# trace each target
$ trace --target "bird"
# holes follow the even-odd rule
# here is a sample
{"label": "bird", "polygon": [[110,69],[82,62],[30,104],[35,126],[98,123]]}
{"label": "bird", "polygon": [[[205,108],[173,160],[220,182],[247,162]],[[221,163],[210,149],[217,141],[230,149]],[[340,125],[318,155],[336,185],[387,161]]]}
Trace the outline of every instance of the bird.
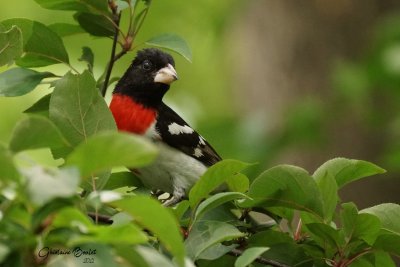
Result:
{"label": "bird", "polygon": [[154,191],[169,192],[170,196],[163,204],[167,206],[173,206],[187,197],[190,190],[196,182],[205,172],[211,166],[222,160],[214,148],[179,115],[163,101],[163,97],[168,91],[172,83],[178,79],[174,59],[170,54],[155,48],[146,48],[139,51],[126,71],[115,86],[110,104],[110,108],[119,131],[141,135],[155,143],[159,150],[158,156],[150,165],[133,170],[145,186]]}

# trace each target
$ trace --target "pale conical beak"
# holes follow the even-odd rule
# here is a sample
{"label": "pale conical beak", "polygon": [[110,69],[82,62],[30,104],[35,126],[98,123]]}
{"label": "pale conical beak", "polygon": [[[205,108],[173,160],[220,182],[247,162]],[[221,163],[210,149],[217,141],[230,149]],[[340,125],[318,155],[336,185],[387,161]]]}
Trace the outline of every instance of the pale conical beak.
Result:
{"label": "pale conical beak", "polygon": [[163,83],[168,85],[172,83],[174,81],[178,79],[178,77],[176,71],[172,65],[170,64],[167,65],[167,66],[159,70],[156,74],[155,79],[154,77],[154,82]]}

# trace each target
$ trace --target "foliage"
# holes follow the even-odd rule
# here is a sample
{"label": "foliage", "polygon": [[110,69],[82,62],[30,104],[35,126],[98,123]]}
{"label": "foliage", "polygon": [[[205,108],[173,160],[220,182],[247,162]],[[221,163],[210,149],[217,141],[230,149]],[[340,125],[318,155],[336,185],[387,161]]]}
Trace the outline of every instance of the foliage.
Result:
{"label": "foliage", "polygon": [[[103,98],[109,82],[113,63],[133,48],[135,38],[145,19],[152,1],[36,0],[43,7],[49,9],[75,11],[74,17],[79,25],[57,23],[47,26],[39,22],[26,19],[10,19],[0,23],[0,64],[5,65],[14,62],[16,66],[0,74],[0,95],[5,96],[20,96],[35,89],[44,79],[54,90],[25,111],[28,115],[16,125],[9,146],[0,145],[0,262],[2,266],[85,266],[89,264],[97,266],[183,266],[261,266],[394,266],[391,255],[400,256],[400,205],[388,203],[360,210],[352,203],[341,203],[337,191],[347,184],[366,177],[385,172],[380,167],[365,161],[336,158],[325,163],[312,174],[299,167],[286,165],[272,167],[253,179],[240,172],[253,165],[234,160],[225,160],[208,169],[191,190],[187,199],[172,208],[165,207],[150,194],[131,172],[114,172],[113,168],[122,166],[133,168],[149,164],[158,153],[153,145],[141,137],[116,132],[115,124]],[[85,46],[80,60],[87,62],[87,70],[80,73],[71,65],[62,37],[83,32],[99,37],[113,38],[114,47],[111,52],[110,63],[96,80],[92,72],[94,54]],[[57,168],[44,167],[37,163],[17,160],[21,152],[39,148],[48,148],[55,159],[63,159],[63,164]],[[173,34],[165,34],[149,39],[146,44],[174,50],[191,61],[190,49],[183,39]],[[60,63],[69,68],[63,77],[30,69]],[[120,12],[129,16],[131,22],[125,32],[119,26]],[[229,192],[212,193],[223,183],[228,184]],[[122,47],[116,52],[117,43]]]}
{"label": "foliage", "polygon": [[[335,104],[335,109],[342,109],[341,114],[349,112],[357,114],[362,125],[367,131],[372,133],[377,136],[386,135],[385,142],[379,142],[379,149],[374,157],[394,172],[398,173],[400,164],[399,141],[399,121],[400,115],[398,107],[398,102],[400,99],[400,92],[399,88],[400,84],[400,70],[398,62],[400,53],[399,44],[400,32],[399,28],[400,22],[400,17],[397,11],[383,18],[376,25],[372,41],[372,45],[365,45],[365,53],[356,60],[339,61],[334,71],[333,80]],[[332,107],[326,112],[331,112]]]}

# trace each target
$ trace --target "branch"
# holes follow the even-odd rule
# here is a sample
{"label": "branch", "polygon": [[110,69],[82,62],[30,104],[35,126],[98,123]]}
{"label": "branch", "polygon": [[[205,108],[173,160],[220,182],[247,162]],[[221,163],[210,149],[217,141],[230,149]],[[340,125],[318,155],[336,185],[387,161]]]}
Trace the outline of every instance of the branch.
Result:
{"label": "branch", "polygon": [[128,51],[124,49],[125,50],[120,51],[119,53],[115,55],[113,61],[114,59],[114,63],[116,61],[128,52]]}
{"label": "branch", "polygon": [[[119,33],[118,28],[115,29],[111,53],[110,60],[107,66],[107,69],[105,78],[101,92],[102,96],[104,97],[106,93],[108,86],[113,66],[116,60],[115,59],[116,47],[118,40]],[[122,13],[117,14],[117,9],[113,7],[112,11],[115,18],[115,22],[117,27],[118,27],[120,22],[121,14]]]}
{"label": "branch", "polygon": [[[134,39],[143,24],[148,12],[150,5],[145,8],[143,16],[140,19],[139,24],[132,34],[132,22],[136,8],[137,1],[135,4],[135,7],[133,11],[130,5],[130,18],[129,27],[127,35],[125,36],[119,27],[121,16],[121,12],[118,12],[118,8],[114,0],[108,0],[109,6],[112,11],[113,17],[113,22],[115,29],[110,59],[105,72],[105,76],[103,84],[102,83],[101,93],[103,97],[105,96],[109,83],[112,70],[115,62],[129,51],[131,50]],[[124,39],[121,45],[122,49],[117,55],[116,53],[116,48],[118,41],[118,37],[121,32]],[[104,73],[99,80],[101,82]],[[131,5],[131,3],[128,4]]]}
{"label": "branch", "polygon": [[[255,262],[257,262],[264,265],[269,265],[275,267],[289,267],[291,266],[281,263],[277,262],[277,261],[264,258],[260,256],[255,259]],[[234,257],[238,257],[242,255],[244,252],[243,250],[237,249],[235,248],[228,253],[228,254],[234,256]]]}

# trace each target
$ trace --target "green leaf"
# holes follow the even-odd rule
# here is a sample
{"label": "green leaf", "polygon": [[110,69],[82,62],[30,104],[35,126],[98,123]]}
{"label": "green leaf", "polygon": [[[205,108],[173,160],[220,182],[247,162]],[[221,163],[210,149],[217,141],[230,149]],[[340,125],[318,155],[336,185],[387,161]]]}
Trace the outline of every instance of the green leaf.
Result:
{"label": "green leaf", "polygon": [[310,223],[312,224],[307,224],[306,227],[309,231],[314,240],[322,247],[326,247],[326,244],[329,244],[330,248],[333,249],[339,248],[341,243],[342,243],[340,239],[339,232],[339,231],[325,224],[321,223]]}
{"label": "green leaf", "polygon": [[0,189],[2,188],[4,180],[5,181],[14,181],[16,182],[20,180],[20,176],[14,164],[12,155],[9,150],[5,148],[1,143],[0,145]]}
{"label": "green leaf", "polygon": [[[58,81],[50,99],[49,114],[50,118],[61,131],[67,140],[74,146],[80,143],[96,133],[106,130],[115,130],[116,128],[114,120],[110,111],[104,100],[95,86],[95,81],[90,72],[86,71],[82,74],[78,75],[74,75],[70,73],[66,74],[63,78]],[[70,151],[62,151],[59,156],[65,156]]]}
{"label": "green leaf", "polygon": [[[109,191],[103,190],[97,190],[89,193],[85,200],[86,205],[89,207],[97,208],[103,206],[103,204],[118,200],[122,198],[122,194],[118,192],[107,190]],[[104,210],[108,212],[106,213],[114,213],[114,211],[109,209]]]}
{"label": "green leaf", "polygon": [[66,23],[54,23],[47,26],[54,32],[61,37],[64,37],[78,34],[85,33],[85,31],[78,25]]}
{"label": "green leaf", "polygon": [[342,158],[336,158],[326,162],[316,170],[313,176],[317,181],[328,173],[332,175],[336,179],[337,185],[341,188],[346,184],[368,176],[385,173],[385,170],[374,164],[366,161],[350,159]]}
{"label": "green leaf", "polygon": [[133,187],[137,188],[139,187],[143,187],[143,184],[140,179],[131,172],[115,172],[117,173],[112,173],[103,189],[106,190],[112,190],[123,187]]}
{"label": "green leaf", "polygon": [[93,243],[112,244],[116,245],[127,244],[138,244],[147,242],[148,238],[138,227],[133,224],[121,224],[123,225],[99,226],[92,226],[89,230],[88,234],[72,238],[69,242],[69,245],[74,246],[84,243]]}
{"label": "green leaf", "polygon": [[85,31],[94,36],[105,37],[110,37],[114,35],[116,28],[115,30],[114,26],[110,20],[103,16],[89,13],[79,12],[74,15],[74,19],[78,21],[79,24]]}
{"label": "green leaf", "polygon": [[53,64],[64,63],[69,65],[69,60],[68,55],[62,40],[58,35],[43,24],[32,20],[19,18],[11,19],[2,22],[2,24],[8,27],[15,25],[21,30],[23,39],[23,49],[24,53],[23,56],[16,61],[17,65],[24,67],[38,67],[47,66]]}
{"label": "green leaf", "polygon": [[260,232],[259,232],[249,237],[248,242],[250,246],[254,246],[258,247],[263,246],[275,246],[276,244],[287,243],[293,243],[294,245],[294,239],[290,237],[288,233],[280,232],[273,230],[268,230]]}
{"label": "green leaf", "polygon": [[238,257],[235,263],[234,267],[245,267],[252,263],[254,260],[269,249],[268,247],[253,247],[245,250],[242,255]]}
{"label": "green leaf", "polygon": [[[314,214],[302,211],[300,211],[300,217],[302,221],[302,224],[316,223],[320,223],[322,222],[326,223],[326,221],[322,220],[321,219],[321,218]],[[294,210],[291,210],[293,213],[288,215],[290,216],[292,216],[288,218],[291,220],[293,220],[294,219]],[[281,216],[282,218],[286,218],[285,216]],[[269,207],[268,211],[270,209]]]}
{"label": "green leaf", "polygon": [[92,222],[87,215],[82,213],[82,211],[74,207],[66,207],[62,209],[57,213],[52,221],[52,227],[59,228],[73,228],[77,227],[83,231],[87,232],[90,227],[92,227],[93,223]]}
{"label": "green leaf", "polygon": [[[110,245],[91,243],[87,244],[83,244],[76,248],[71,249],[76,249],[81,256],[76,258],[73,254],[69,255],[55,255],[46,263],[46,267],[85,267],[89,266],[98,267],[120,267],[122,264],[118,264],[114,257],[113,249],[110,249]],[[93,260],[94,264],[87,263],[83,263],[85,258]],[[86,255],[81,252],[86,251],[88,253],[92,252],[93,254]]]}
{"label": "green leaf", "polygon": [[378,205],[365,209],[361,210],[360,213],[368,213],[374,215],[379,218],[380,222],[381,220],[381,225],[382,229],[386,230],[393,233],[400,235],[400,206],[399,204],[389,203],[386,203]]}
{"label": "green leaf", "polygon": [[4,261],[7,257],[11,251],[11,248],[9,246],[2,243],[0,243],[0,262],[4,263]]}
{"label": "green leaf", "polygon": [[348,266],[352,267],[375,267],[375,265],[373,264],[368,260],[363,257],[359,257],[361,258],[357,258],[351,263],[352,264]]}
{"label": "green leaf", "polygon": [[49,106],[51,95],[51,93],[46,95],[41,98],[30,107],[27,109],[23,111],[23,113],[39,115],[41,115],[45,117],[49,117]]}
{"label": "green leaf", "polygon": [[88,70],[92,73],[93,73],[94,57],[94,55],[92,51],[89,47],[84,46],[83,48],[82,46],[82,55],[79,59],[79,61],[83,61],[87,62],[88,68]]}
{"label": "green leaf", "polygon": [[145,15],[148,11],[148,8],[144,7],[146,8],[144,8],[139,12],[135,16],[133,24],[134,28],[133,30],[132,28],[132,32],[137,32],[138,28],[143,20]]}
{"label": "green leaf", "polygon": [[230,190],[230,191],[239,192],[243,193],[248,191],[249,187],[249,180],[246,175],[239,173],[237,173],[237,174],[233,176],[228,180],[226,182]]}
{"label": "green leaf", "polygon": [[1,73],[0,74],[0,96],[5,96],[9,97],[25,95],[35,89],[37,85],[39,85],[43,78],[54,77],[54,74],[47,72],[38,72],[33,70],[21,68],[14,68]]}
{"label": "green leaf", "polygon": [[142,0],[145,4],[146,6],[150,6],[152,1],[153,0]]}
{"label": "green leaf", "polygon": [[195,221],[200,219],[202,215],[208,211],[225,203],[236,199],[243,199],[248,198],[247,196],[241,193],[237,192],[222,192],[224,193],[219,193],[212,196],[203,201],[198,207],[195,213],[194,220]]}
{"label": "green leaf", "polygon": [[[133,246],[125,245],[118,245],[120,246],[116,246],[114,250],[114,254],[121,258],[126,266],[143,267],[152,267],[146,261],[136,250],[136,248],[141,247],[140,245],[133,248],[131,247]],[[158,251],[151,247],[145,247],[152,252],[148,253],[152,255],[153,255],[153,256],[154,261],[155,259],[160,254]],[[154,266],[163,266],[170,267],[168,263],[162,262],[156,262],[159,264]],[[159,254],[155,257],[153,254]]]}
{"label": "green leaf", "polygon": [[29,196],[32,202],[40,206],[53,199],[59,197],[63,198],[75,196],[78,189],[79,183],[80,181],[78,172],[74,169],[46,169],[36,166],[31,168],[23,170],[23,173],[26,177],[28,181],[28,187],[27,187]]}
{"label": "green leaf", "polygon": [[375,259],[375,266],[395,267],[396,267],[396,265],[391,257],[389,253],[387,253],[380,251],[378,251],[374,253]]}
{"label": "green leaf", "polygon": [[108,12],[108,5],[106,0],[35,0],[38,4],[44,8],[54,10],[64,10],[83,11],[87,11],[99,13],[104,14]]}
{"label": "green leaf", "polygon": [[11,190],[7,189],[2,192],[2,203],[6,204],[8,200],[14,200],[11,205],[9,205],[3,214],[2,221],[2,228],[8,224],[8,222],[12,222],[17,228],[14,230],[20,229],[23,231],[16,233],[12,233],[13,230],[5,232],[11,235],[15,235],[15,237],[25,234],[31,235],[26,232],[30,232],[33,234],[31,230],[31,222],[32,210],[27,210],[25,205],[19,205],[22,201],[15,199],[16,195],[22,191],[17,192],[17,191],[12,192],[12,194],[7,193]]}
{"label": "green leaf", "polygon": [[183,218],[183,217],[190,207],[190,204],[188,200],[184,200],[182,201],[181,201],[174,206],[172,210],[177,220],[180,221],[181,226],[185,226],[184,227],[188,226],[188,223],[185,223],[190,219],[188,218]]}
{"label": "green leaf", "polygon": [[342,206],[343,210],[341,214],[343,227],[348,243],[358,239],[364,240],[367,244],[372,245],[375,241],[379,233],[381,226],[379,219],[375,216],[367,213],[362,214],[358,214],[356,206],[352,203],[344,203]]}
{"label": "green leaf", "polygon": [[[199,267],[230,267],[234,266],[234,263],[236,259],[236,257],[233,257],[229,255],[225,255],[221,257],[212,261],[202,260],[200,260],[196,261],[196,265],[197,263]],[[249,266],[252,267],[254,266]],[[259,267],[258,265],[257,267]]]}
{"label": "green leaf", "polygon": [[[120,12],[125,9],[129,7],[130,6],[130,3],[131,1],[128,2],[123,0],[116,0],[115,3],[116,4],[118,8],[118,12]],[[133,3],[133,5],[131,3],[131,6],[133,6],[136,4]]]}
{"label": "green leaf", "polygon": [[209,168],[200,178],[189,192],[189,200],[193,208],[204,198],[208,196],[208,194],[214,190],[223,183],[250,165],[250,164],[242,162],[235,160],[231,160],[227,159],[219,162]]}
{"label": "green leaf", "polygon": [[183,38],[177,35],[173,34],[161,34],[150,39],[145,42],[147,45],[164,48],[174,51],[181,55],[190,62],[192,61],[192,53],[189,46]]}
{"label": "green leaf", "polygon": [[[124,266],[145,267],[152,267],[152,265],[145,260],[144,256],[138,253],[137,248],[141,247],[143,246],[135,246],[133,249],[132,246],[126,245],[120,245],[115,247],[114,252],[124,262]],[[171,267],[170,263],[166,257],[162,255],[158,251],[151,247],[144,247],[149,250],[150,261],[151,259],[156,263],[154,266],[162,266]],[[156,259],[159,257],[163,257],[161,260]],[[173,264],[172,267],[176,267]]]}
{"label": "green leaf", "polygon": [[66,160],[66,165],[72,166],[70,165],[76,166],[80,169],[82,176],[86,177],[93,173],[107,170],[113,167],[124,166],[131,168],[135,168],[144,166],[150,163],[157,156],[157,150],[154,145],[142,137],[126,133],[112,132],[103,132],[90,138],[85,142],[76,147],[74,151],[70,154]]}
{"label": "green leaf", "polygon": [[149,197],[139,195],[132,197],[115,201],[109,204],[115,207],[119,208],[133,216],[135,222],[144,228],[148,229],[158,237],[168,251],[170,251],[177,259],[177,261],[181,267],[184,261],[185,251],[182,240],[179,225],[171,211],[163,206],[156,200]]}
{"label": "green leaf", "polygon": [[0,66],[1,66],[12,63],[12,61],[20,57],[23,51],[22,48],[22,34],[19,28],[15,26],[12,26],[9,30],[3,31],[0,26]]}
{"label": "green leaf", "polygon": [[129,223],[131,223],[133,220],[132,216],[124,212],[119,212],[110,217],[113,222],[113,225],[119,225]]}
{"label": "green leaf", "polygon": [[244,236],[238,229],[231,225],[226,223],[215,221],[200,221],[193,225],[193,226],[188,237],[185,241],[185,246],[187,251],[187,255],[192,259],[196,259],[207,249],[217,244],[227,240],[230,240]]}
{"label": "green leaf", "polygon": [[[204,221],[216,221],[234,224],[236,224],[238,218],[237,217],[233,212],[232,214],[232,205],[228,204],[224,204],[226,205],[222,205],[210,210],[201,217],[203,218],[197,222]],[[239,222],[238,223],[239,225],[243,225],[243,223]]]}
{"label": "green leaf", "polygon": [[[139,253],[137,254],[139,255],[133,255],[135,256],[133,260],[132,259],[133,266],[142,267],[151,267],[155,266],[170,267],[175,267],[175,265],[165,256],[153,248],[149,247],[141,246],[139,246],[135,248],[135,252]],[[145,263],[139,262],[138,264],[138,261],[140,257],[142,261],[145,261]]]}
{"label": "green leaf", "polygon": [[351,202],[347,203],[343,203],[342,205],[342,209],[340,214],[341,219],[342,227],[346,236],[348,237],[352,235],[356,221],[358,216],[358,212],[357,208],[355,204]]}
{"label": "green leaf", "polygon": [[41,116],[36,116],[32,115],[22,120],[18,123],[14,129],[12,137],[10,143],[10,149],[15,152],[32,149],[45,148],[45,147],[54,148],[62,147],[70,145],[62,135],[58,128],[50,120],[45,117]]}
{"label": "green leaf", "polygon": [[373,247],[376,249],[383,250],[383,251],[396,254],[398,256],[400,256],[400,235],[396,234],[388,233],[381,233],[375,242]]}
{"label": "green leaf", "polygon": [[198,259],[213,260],[217,259],[231,251],[231,250],[237,246],[238,245],[234,244],[229,246],[222,245],[221,243],[219,243],[212,246],[202,252],[198,257]]}
{"label": "green leaf", "polygon": [[65,207],[73,205],[72,201],[64,199],[54,199],[56,200],[47,203],[43,206],[38,209],[33,213],[31,217],[31,221],[32,229],[35,231],[40,228],[43,223],[46,223],[46,219],[48,219],[51,215],[56,213],[62,211]]}
{"label": "green leaf", "polygon": [[325,174],[321,176],[318,177],[318,179],[315,179],[318,186],[320,190],[323,203],[324,219],[327,223],[328,222],[332,221],[338,201],[339,201],[338,191],[338,187],[335,178],[329,172],[325,172]]}
{"label": "green leaf", "polygon": [[239,205],[244,207],[263,206],[261,207],[280,206],[292,208],[309,212],[319,217],[323,217],[322,197],[315,181],[304,169],[298,167],[287,165],[279,165],[266,171],[254,180],[250,187],[248,195],[253,200],[246,200]]}
{"label": "green leaf", "polygon": [[[106,185],[111,174],[111,170],[108,170],[98,173],[91,177],[95,179],[95,186],[97,190],[103,190],[105,185]],[[88,192],[92,192],[93,188],[93,180],[91,179],[87,180],[85,180],[86,183],[81,184],[82,187]],[[89,185],[89,187],[86,186]]]}

